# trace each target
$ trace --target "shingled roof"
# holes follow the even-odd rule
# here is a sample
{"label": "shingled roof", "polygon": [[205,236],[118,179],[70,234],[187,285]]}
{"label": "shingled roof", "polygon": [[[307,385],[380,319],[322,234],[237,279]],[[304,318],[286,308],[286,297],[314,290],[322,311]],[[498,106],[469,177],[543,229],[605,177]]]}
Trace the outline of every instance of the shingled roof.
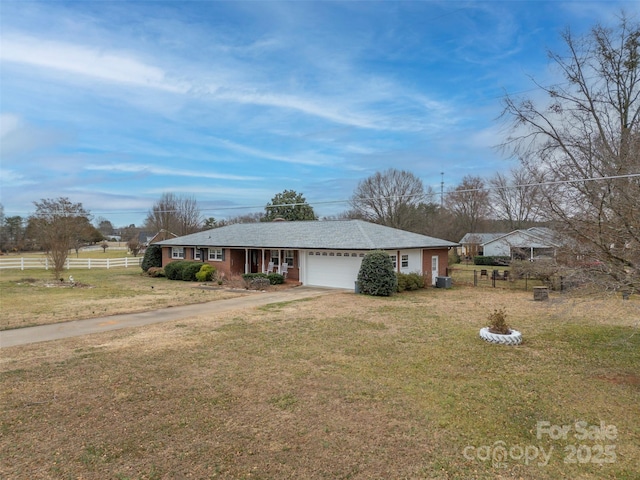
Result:
{"label": "shingled roof", "polygon": [[342,220],[338,221],[310,221],[250,223],[229,225],[159,242],[156,244],[164,246],[182,246],[230,248],[314,249],[341,250],[369,250],[380,249],[385,250],[423,248],[445,248],[457,246],[458,244],[444,240],[358,220]]}

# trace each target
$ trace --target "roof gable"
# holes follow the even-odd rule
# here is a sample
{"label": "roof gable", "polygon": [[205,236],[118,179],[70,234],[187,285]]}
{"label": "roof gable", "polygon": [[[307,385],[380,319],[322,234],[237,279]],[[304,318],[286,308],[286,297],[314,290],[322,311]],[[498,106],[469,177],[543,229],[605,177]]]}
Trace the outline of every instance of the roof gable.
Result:
{"label": "roof gable", "polygon": [[185,246],[243,248],[315,249],[349,249],[356,250],[430,248],[444,248],[456,246],[453,242],[375,224],[360,220],[345,220],[343,221],[316,221],[270,222],[239,224],[230,225],[159,242],[157,244],[165,246]]}
{"label": "roof gable", "polygon": [[458,242],[461,244],[477,244],[481,245],[500,237],[505,235],[505,233],[468,233]]}
{"label": "roof gable", "polygon": [[485,245],[500,241],[501,242],[508,242],[515,241],[514,246],[518,246],[526,238],[528,243],[535,242],[541,246],[559,247],[558,240],[551,238],[552,231],[547,228],[548,232],[546,232],[541,229],[529,229],[527,230],[515,230],[507,234],[503,234],[499,237],[489,241]]}

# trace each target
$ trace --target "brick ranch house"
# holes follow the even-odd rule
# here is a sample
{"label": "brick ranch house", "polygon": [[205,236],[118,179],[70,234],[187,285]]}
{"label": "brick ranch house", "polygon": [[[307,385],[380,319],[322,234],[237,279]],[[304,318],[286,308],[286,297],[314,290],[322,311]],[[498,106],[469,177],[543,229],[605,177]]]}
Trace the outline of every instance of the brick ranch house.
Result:
{"label": "brick ranch house", "polygon": [[298,281],[305,285],[353,289],[362,259],[367,252],[374,250],[384,250],[390,255],[398,272],[423,274],[427,285],[435,285],[435,278],[445,274],[448,263],[448,251],[459,244],[440,239],[375,224],[360,220],[338,221],[308,221],[235,224],[157,242],[162,248],[162,266],[177,260],[192,260],[208,262],[226,276],[264,272],[271,266],[271,271],[282,272],[286,269],[287,279]]}

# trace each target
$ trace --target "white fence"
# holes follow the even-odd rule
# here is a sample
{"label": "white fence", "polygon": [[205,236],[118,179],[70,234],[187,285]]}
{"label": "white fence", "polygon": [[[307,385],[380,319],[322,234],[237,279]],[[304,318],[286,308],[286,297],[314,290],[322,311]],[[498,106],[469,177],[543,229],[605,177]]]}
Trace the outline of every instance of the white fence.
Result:
{"label": "white fence", "polygon": [[[108,269],[113,268],[119,268],[140,267],[143,257],[134,257],[98,259],[84,258],[84,259],[68,257],[65,265],[65,269],[81,269],[104,268]],[[0,269],[18,269],[22,270],[29,269],[43,269],[47,270],[52,267],[51,262],[46,258],[5,257],[0,259]]]}

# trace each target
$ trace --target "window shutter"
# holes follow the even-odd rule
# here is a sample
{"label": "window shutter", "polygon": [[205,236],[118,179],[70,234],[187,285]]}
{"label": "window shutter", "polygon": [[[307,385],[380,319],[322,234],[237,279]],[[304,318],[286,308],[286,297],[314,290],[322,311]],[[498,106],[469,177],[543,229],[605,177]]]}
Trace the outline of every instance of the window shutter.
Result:
{"label": "window shutter", "polygon": [[226,249],[222,248],[224,249],[220,249],[222,250],[222,261],[225,261],[225,257]]}

